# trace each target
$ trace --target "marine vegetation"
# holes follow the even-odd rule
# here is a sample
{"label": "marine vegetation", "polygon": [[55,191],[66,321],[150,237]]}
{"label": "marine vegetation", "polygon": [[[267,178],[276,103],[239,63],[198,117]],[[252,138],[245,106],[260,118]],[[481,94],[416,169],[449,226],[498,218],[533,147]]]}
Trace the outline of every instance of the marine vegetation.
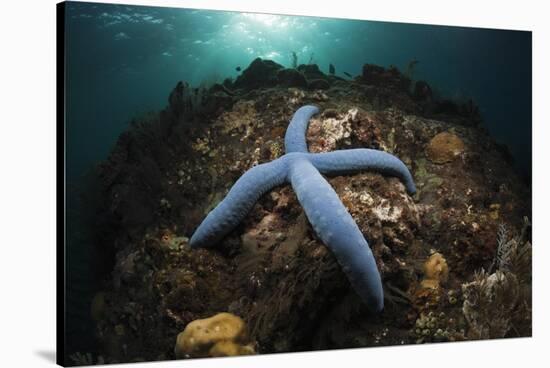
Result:
{"label": "marine vegetation", "polygon": [[510,333],[520,336],[519,330],[530,329],[531,305],[531,244],[526,238],[526,233],[530,223],[526,217],[521,233],[511,238],[505,225],[500,225],[498,233],[498,244],[495,259],[488,272],[482,269],[474,274],[473,281],[462,285],[462,290],[464,297],[463,312],[469,326],[468,335],[471,339],[503,338]]}
{"label": "marine vegetation", "polygon": [[419,61],[414,58],[408,62],[404,72],[404,75],[408,78],[412,80],[414,79],[414,76],[416,68],[419,62]]}
{"label": "marine vegetation", "polygon": [[[411,80],[396,68],[365,64],[360,75],[349,79],[323,73],[316,64],[287,68],[270,60],[254,59],[235,79],[212,85],[197,98],[184,82],[176,83],[165,109],[138,119],[120,137],[108,158],[97,169],[95,244],[110,266],[90,305],[90,319],[94,322],[97,351],[73,354],[75,361],[115,363],[185,358],[196,356],[181,339],[205,320],[221,314],[229,326],[246,329],[241,338],[220,343],[211,339],[197,350],[199,356],[285,352],[452,341],[531,335],[531,307],[530,228],[523,218],[531,216],[530,187],[516,173],[505,151],[488,135],[474,106],[467,107],[432,93],[428,82],[417,82],[411,92]],[[354,242],[344,242],[340,231],[346,226]],[[353,279],[359,269],[368,274],[359,278],[366,286]]]}
{"label": "marine vegetation", "polygon": [[329,153],[308,153],[305,134],[308,126],[310,117],[320,110],[314,106],[304,106],[296,111],[286,132],[285,139],[286,154],[271,162],[255,166],[247,171],[234,185],[223,200],[208,215],[190,239],[190,247],[211,247],[233,229],[249,212],[259,197],[272,188],[286,182],[290,182],[307,217],[318,236],[331,248],[354,288],[373,312],[380,312],[383,308],[383,293],[381,279],[372,253],[360,230],[334,191],[319,172],[330,175],[352,173],[361,170],[372,170],[399,177],[403,182],[409,194],[414,194],[416,190],[411,174],[405,165],[397,158],[383,151],[368,149],[358,149],[337,151]]}
{"label": "marine vegetation", "polygon": [[292,51],[291,54],[291,66],[293,69],[297,68],[298,64],[298,59],[297,55],[295,51]]}

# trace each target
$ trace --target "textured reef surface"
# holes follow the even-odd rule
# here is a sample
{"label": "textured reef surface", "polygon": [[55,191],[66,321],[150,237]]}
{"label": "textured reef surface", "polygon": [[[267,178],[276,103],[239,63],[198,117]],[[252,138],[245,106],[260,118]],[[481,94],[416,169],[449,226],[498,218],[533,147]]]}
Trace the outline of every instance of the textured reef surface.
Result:
{"label": "textured reef surface", "polygon": [[[438,97],[425,81],[413,81],[396,69],[366,64],[361,75],[347,80],[322,73],[316,65],[302,65],[290,70],[271,61],[256,59],[237,79],[194,90],[182,81],[175,87],[164,110],[135,119],[97,171],[98,184],[95,192],[97,246],[113,262],[90,306],[99,352],[72,354],[73,363],[123,362],[240,354],[281,352],[531,336],[531,188],[514,172],[508,151],[494,142],[481,125],[481,118],[474,102],[459,103]],[[360,148],[381,150],[399,157],[411,171],[418,192],[412,197],[398,178],[364,170],[326,178],[371,247],[382,280],[385,306],[382,313],[371,313],[355,292],[331,250],[315,234],[290,184],[279,185],[260,197],[246,217],[213,248],[191,249],[188,240],[207,214],[225,197],[229,189],[248,169],[284,156],[284,134],[295,111],[308,103],[319,107],[321,112],[311,118],[306,138],[310,153]],[[207,339],[197,326],[211,326],[219,337]],[[190,336],[200,336],[200,347],[188,342]]]}

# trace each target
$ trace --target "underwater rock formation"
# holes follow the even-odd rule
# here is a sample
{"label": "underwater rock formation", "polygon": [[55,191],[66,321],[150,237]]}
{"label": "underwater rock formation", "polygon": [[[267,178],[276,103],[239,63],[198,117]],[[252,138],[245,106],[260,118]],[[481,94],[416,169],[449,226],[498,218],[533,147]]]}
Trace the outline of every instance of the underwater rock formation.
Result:
{"label": "underwater rock formation", "polygon": [[290,87],[307,88],[308,84],[306,77],[300,72],[295,69],[282,69],[277,72],[277,80],[279,85],[282,86]]}
{"label": "underwater rock formation", "polygon": [[234,86],[236,88],[252,89],[262,87],[266,87],[275,86],[278,81],[277,74],[278,76],[278,71],[285,67],[270,60],[263,60],[260,58],[256,58],[242,73],[235,81]]}
{"label": "underwater rock formation", "polygon": [[[180,109],[185,84],[174,91],[166,110],[137,119],[119,139],[108,158],[98,169],[96,244],[103,253],[111,255],[112,266],[93,307],[99,351],[91,358],[108,363],[175,359],[174,342],[190,323],[225,311],[241,317],[249,329],[249,340],[257,342],[257,353],[267,353],[459,340],[489,337],[531,336],[529,252],[523,246],[530,241],[530,228],[523,219],[531,214],[530,187],[517,175],[499,147],[479,124],[475,106],[444,102],[436,97],[418,100],[409,89],[410,83],[398,70],[367,66],[362,76],[346,81],[325,75],[312,65],[295,69],[307,80],[322,79],[329,83],[329,89],[308,89],[301,77],[272,62],[260,60],[250,65],[237,80],[205,91],[198,109]],[[306,214],[291,186],[281,184],[262,195],[241,222],[219,242],[215,249],[190,249],[189,238],[207,214],[227,195],[229,188],[248,170],[285,155],[284,135],[292,115],[300,106],[312,104],[323,112],[312,117],[305,138],[311,153],[326,154],[336,150],[375,149],[397,156],[409,167],[418,191],[413,197],[406,194],[400,179],[373,172],[347,173],[326,178],[364,237],[368,238],[384,292],[384,311],[378,315],[371,314],[355,292],[333,253],[327,248],[307,220]],[[485,316],[470,313],[491,304],[490,299],[475,302],[470,292],[461,287],[469,284],[476,290],[482,268],[488,277],[494,273],[513,274],[518,284],[516,296],[502,293],[499,313],[506,322],[488,330],[483,328]],[[427,274],[423,263],[438,252],[447,264],[448,276],[433,289],[421,285]],[[436,163],[440,150],[428,150],[431,140],[442,132],[452,132],[463,144],[461,150],[441,150],[451,161]],[[438,263],[440,279],[445,273],[442,261]],[[504,225],[509,236],[497,236]],[[505,276],[512,286],[513,276]]]}
{"label": "underwater rock formation", "polygon": [[331,87],[330,86],[329,82],[323,79],[313,79],[308,82],[307,87],[310,89],[328,89]]}
{"label": "underwater rock formation", "polygon": [[292,87],[314,89],[326,89],[330,88],[331,83],[342,79],[335,76],[327,76],[320,70],[316,64],[300,65],[296,68],[286,69],[281,65],[269,60],[263,60],[260,58],[256,58],[231,85],[232,88],[249,90],[279,86],[282,87]]}
{"label": "underwater rock formation", "polygon": [[387,69],[378,65],[368,64],[364,64],[362,70],[362,74],[360,78],[361,82],[369,85],[378,86],[383,86],[386,88],[393,88],[397,90],[407,91],[411,83],[411,80],[400,72],[395,66],[391,66]]}
{"label": "underwater rock formation", "polygon": [[417,81],[414,88],[413,97],[416,101],[421,102],[431,102],[433,97],[433,93],[431,88],[427,82],[423,81]]}
{"label": "underwater rock formation", "polygon": [[327,77],[319,68],[317,64],[302,64],[297,67],[297,70],[303,73],[305,77],[309,80],[318,79],[327,79]]}

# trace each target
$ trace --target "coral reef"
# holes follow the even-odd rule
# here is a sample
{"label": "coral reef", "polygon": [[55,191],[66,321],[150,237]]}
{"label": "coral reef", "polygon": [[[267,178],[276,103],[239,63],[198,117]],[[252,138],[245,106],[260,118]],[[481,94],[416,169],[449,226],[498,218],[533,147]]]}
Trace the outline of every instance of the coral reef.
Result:
{"label": "coral reef", "polygon": [[[95,244],[112,261],[93,305],[98,352],[73,356],[79,361],[107,363],[175,359],[174,342],[190,323],[225,311],[241,317],[249,329],[249,336],[259,354],[282,352],[531,335],[531,307],[530,228],[523,219],[531,216],[530,187],[515,173],[503,151],[481,126],[478,111],[474,103],[443,100],[422,84],[412,92],[410,79],[394,69],[366,65],[361,76],[347,80],[322,73],[316,65],[297,65],[294,73],[270,61],[256,60],[236,80],[205,89],[198,105],[189,110],[185,83],[175,89],[166,109],[135,120],[97,170],[98,185]],[[384,293],[384,311],[373,315],[357,295],[335,257],[307,220],[307,215],[291,186],[280,184],[259,197],[243,220],[212,249],[190,249],[189,239],[206,215],[224,199],[232,185],[248,170],[284,156],[284,135],[290,119],[299,106],[314,104],[323,112],[313,117],[305,133],[308,147],[318,155],[332,155],[341,150],[380,150],[399,157],[410,170],[418,192],[412,197],[406,194],[400,179],[375,172],[344,173],[326,178],[362,236],[368,239]],[[428,148],[432,139],[442,132],[455,135],[462,143],[461,149],[441,150],[450,161],[438,163]],[[308,89],[309,82],[320,78],[330,84],[328,89]],[[424,279],[437,280],[436,288],[422,288]],[[227,353],[235,350],[223,344],[219,348]],[[433,262],[425,271],[424,263],[431,258]]]}

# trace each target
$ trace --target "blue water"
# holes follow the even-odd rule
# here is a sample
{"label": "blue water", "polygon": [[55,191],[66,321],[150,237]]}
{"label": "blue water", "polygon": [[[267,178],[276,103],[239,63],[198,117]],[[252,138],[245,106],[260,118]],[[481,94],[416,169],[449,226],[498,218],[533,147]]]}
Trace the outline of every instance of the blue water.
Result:
{"label": "blue water", "polygon": [[315,62],[327,73],[329,62],[335,65],[337,75],[345,71],[354,75],[360,74],[362,65],[367,62],[385,66],[394,65],[403,70],[412,59],[419,60],[413,78],[426,80],[442,95],[460,100],[471,98],[479,105],[486,126],[494,138],[508,146],[515,159],[518,170],[529,177],[531,172],[531,32],[526,32],[319,18],[249,14],[218,11],[80,3],[68,3],[67,10],[67,175],[69,180],[77,179],[93,164],[105,158],[118,136],[127,126],[130,119],[145,112],[165,108],[168,94],[179,79],[194,85],[237,76],[236,66],[244,68],[256,57],[268,58],[286,66],[291,66],[291,52],[296,52],[299,63]]}

